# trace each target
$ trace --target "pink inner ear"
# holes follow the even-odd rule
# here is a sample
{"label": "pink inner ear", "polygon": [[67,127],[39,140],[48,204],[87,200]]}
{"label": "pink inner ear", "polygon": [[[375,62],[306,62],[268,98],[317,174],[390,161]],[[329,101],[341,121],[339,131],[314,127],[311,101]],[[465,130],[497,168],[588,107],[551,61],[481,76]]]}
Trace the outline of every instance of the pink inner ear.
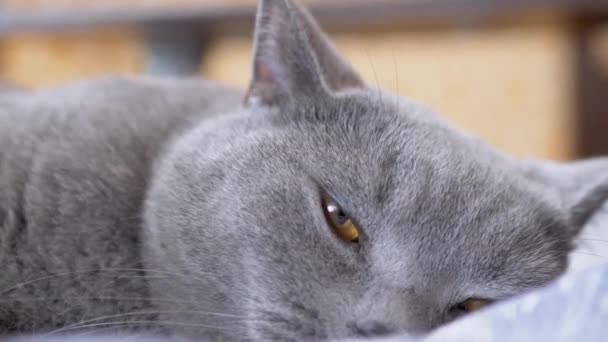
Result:
{"label": "pink inner ear", "polygon": [[259,80],[263,82],[273,82],[275,81],[274,77],[273,72],[267,63],[259,62],[257,63],[256,64],[256,75]]}
{"label": "pink inner ear", "polygon": [[[289,91],[289,79],[290,75],[286,75],[281,69],[281,65],[280,65],[274,61],[270,61],[261,56],[259,60],[255,62],[255,83],[261,83],[277,92],[284,93]],[[272,97],[279,95],[275,93]]]}
{"label": "pink inner ear", "polygon": [[254,64],[254,78],[250,86],[249,91],[245,99],[246,103],[251,104],[250,100],[254,99],[268,105],[272,105],[276,104],[279,98],[289,92],[285,77],[281,73],[280,66],[276,63],[269,61],[267,56],[259,56]]}

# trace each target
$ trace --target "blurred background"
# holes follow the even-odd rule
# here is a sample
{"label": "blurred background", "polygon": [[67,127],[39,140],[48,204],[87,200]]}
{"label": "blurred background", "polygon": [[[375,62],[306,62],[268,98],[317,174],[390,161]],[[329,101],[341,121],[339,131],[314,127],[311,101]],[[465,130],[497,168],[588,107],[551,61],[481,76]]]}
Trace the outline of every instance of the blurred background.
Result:
{"label": "blurred background", "polygon": [[[520,157],[539,157],[563,160],[608,153],[608,0],[304,0],[332,36],[340,49],[370,83],[426,103],[457,125],[472,131],[499,148]],[[256,0],[0,0],[0,84],[37,88],[56,86],[81,79],[111,74],[189,75],[196,74],[237,86],[245,86],[250,76],[250,53]]]}

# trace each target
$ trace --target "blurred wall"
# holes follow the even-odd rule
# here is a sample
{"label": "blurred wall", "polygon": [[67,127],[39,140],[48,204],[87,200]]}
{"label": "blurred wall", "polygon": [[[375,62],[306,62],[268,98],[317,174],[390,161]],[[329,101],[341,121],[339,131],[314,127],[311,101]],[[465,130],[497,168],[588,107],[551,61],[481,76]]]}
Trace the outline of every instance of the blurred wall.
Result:
{"label": "blurred wall", "polygon": [[55,86],[81,79],[109,74],[138,74],[142,72],[145,59],[145,53],[143,44],[137,35],[127,30],[117,30],[83,32],[75,33],[65,33],[58,35],[32,34],[14,35],[4,39],[0,44],[0,77],[28,87],[41,88]]}
{"label": "blurred wall", "polygon": [[[521,157],[529,156],[556,159],[575,158],[575,117],[572,40],[567,26],[551,24],[541,25],[524,25],[500,25],[474,29],[410,29],[342,34],[334,35],[337,45],[371,85],[383,87],[428,104],[458,126],[468,129],[499,148]],[[10,36],[0,43],[0,77],[33,87],[49,87],[84,78],[117,73],[137,74],[143,72],[145,60],[145,48],[140,36],[128,30],[118,28],[113,30],[52,35],[36,34]],[[201,72],[209,78],[235,85],[244,86],[249,79],[251,39],[231,37],[214,41],[201,65]],[[598,35],[598,63],[608,64],[608,34]]]}

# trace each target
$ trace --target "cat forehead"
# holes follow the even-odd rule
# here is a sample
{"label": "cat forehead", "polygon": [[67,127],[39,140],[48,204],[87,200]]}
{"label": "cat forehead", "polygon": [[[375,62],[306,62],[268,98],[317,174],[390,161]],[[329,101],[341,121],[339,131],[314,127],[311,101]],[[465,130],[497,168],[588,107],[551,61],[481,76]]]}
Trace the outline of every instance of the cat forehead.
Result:
{"label": "cat forehead", "polygon": [[405,177],[405,174],[420,170],[438,177],[446,175],[450,169],[455,176],[470,177],[478,170],[488,178],[487,169],[491,167],[491,159],[499,158],[483,145],[479,145],[467,137],[452,130],[443,123],[433,118],[434,114],[426,109],[407,102],[402,106],[364,99],[346,99],[326,104],[309,104],[292,109],[297,112],[287,135],[281,136],[285,141],[286,145],[299,155],[307,156],[314,166],[330,168],[332,163],[351,167],[345,170],[354,175],[360,174],[367,179],[382,177]]}
{"label": "cat forehead", "polygon": [[274,143],[255,146],[268,150],[263,158],[254,158],[262,164],[274,159],[287,160],[291,163],[299,164],[307,175],[344,196],[366,195],[366,199],[381,204],[395,204],[404,205],[404,196],[421,197],[421,201],[432,201],[431,205],[457,206],[466,203],[474,206],[476,201],[487,204],[498,194],[506,196],[513,192],[523,206],[537,199],[534,195],[522,190],[521,177],[507,160],[487,146],[435,119],[435,114],[427,108],[407,99],[395,98],[383,93],[360,91],[340,97],[315,101],[297,101],[293,106],[284,108],[270,116],[273,127],[279,126],[285,129],[273,130],[270,136]]}

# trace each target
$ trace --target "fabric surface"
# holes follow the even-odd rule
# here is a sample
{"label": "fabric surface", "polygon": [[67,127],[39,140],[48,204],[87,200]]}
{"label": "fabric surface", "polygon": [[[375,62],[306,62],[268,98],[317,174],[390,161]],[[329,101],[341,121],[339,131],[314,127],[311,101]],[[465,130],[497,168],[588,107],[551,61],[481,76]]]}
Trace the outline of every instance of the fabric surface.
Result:
{"label": "fabric surface", "polygon": [[440,329],[422,341],[429,342],[446,341],[605,341],[608,335],[608,264],[596,266],[577,274],[568,275],[549,287],[507,302]]}

